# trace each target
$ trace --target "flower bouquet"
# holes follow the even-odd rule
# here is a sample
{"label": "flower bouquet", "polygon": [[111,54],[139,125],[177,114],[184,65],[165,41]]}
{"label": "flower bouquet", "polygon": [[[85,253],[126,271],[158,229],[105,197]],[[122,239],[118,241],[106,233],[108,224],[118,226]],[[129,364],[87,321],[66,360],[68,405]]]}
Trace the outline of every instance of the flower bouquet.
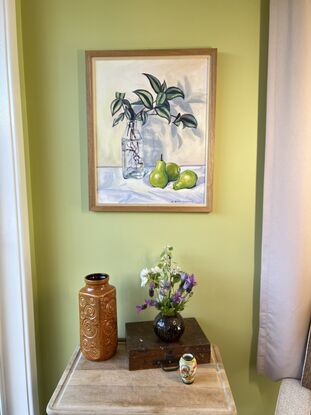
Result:
{"label": "flower bouquet", "polygon": [[154,329],[156,334],[164,341],[175,341],[180,338],[184,330],[184,325],[183,320],[179,312],[183,310],[186,304],[193,295],[193,289],[196,284],[195,278],[193,274],[189,274],[183,271],[176,263],[172,261],[172,254],[173,248],[168,245],[161,254],[159,262],[154,268],[148,269],[143,269],[140,274],[142,287],[148,286],[149,290],[149,298],[145,299],[144,304],[136,306],[136,310],[140,312],[144,310],[148,307],[154,307],[160,311],[154,321]]}

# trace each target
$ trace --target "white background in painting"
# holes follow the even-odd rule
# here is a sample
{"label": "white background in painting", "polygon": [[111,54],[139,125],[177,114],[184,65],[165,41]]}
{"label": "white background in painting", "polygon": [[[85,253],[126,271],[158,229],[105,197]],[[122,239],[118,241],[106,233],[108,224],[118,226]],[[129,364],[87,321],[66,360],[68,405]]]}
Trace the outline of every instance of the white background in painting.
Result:
{"label": "white background in painting", "polygon": [[173,190],[173,182],[170,182],[164,189],[152,187],[149,182],[149,172],[145,175],[143,179],[138,180],[133,178],[124,180],[122,176],[122,169],[118,167],[112,167],[98,168],[98,196],[97,200],[99,204],[115,204],[146,205],[151,205],[161,206],[165,205],[192,206],[204,206],[207,202],[205,178],[205,166],[187,166],[197,174],[198,178],[196,186],[191,189],[187,189]]}
{"label": "white background in painting", "polygon": [[98,58],[95,62],[96,133],[97,139],[97,166],[105,166],[114,167],[121,166],[121,139],[127,123],[124,121],[112,129],[112,118],[110,108],[111,101],[115,98],[115,92],[126,92],[126,97],[131,102],[138,97],[131,92],[137,89],[146,89],[155,95],[148,80],[142,73],[149,73],[157,77],[162,83],[164,79],[168,86],[178,86],[185,92],[185,100],[178,98],[171,102],[171,113],[177,115],[178,112],[194,114],[198,122],[198,128],[194,129],[178,127],[168,124],[167,120],[153,115],[143,129],[145,166],[153,166],[163,153],[164,160],[175,162],[181,165],[206,165],[208,120],[206,102],[208,102],[208,83],[209,57],[195,56],[176,57],[111,58]]}

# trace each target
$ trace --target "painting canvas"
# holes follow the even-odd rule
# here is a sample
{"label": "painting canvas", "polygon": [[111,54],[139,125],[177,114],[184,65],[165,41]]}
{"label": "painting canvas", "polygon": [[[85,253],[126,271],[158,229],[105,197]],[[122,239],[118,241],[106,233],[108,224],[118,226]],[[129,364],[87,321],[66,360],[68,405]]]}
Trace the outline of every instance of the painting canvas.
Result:
{"label": "painting canvas", "polygon": [[177,211],[210,212],[212,205],[212,186],[216,65],[216,49],[198,49],[194,50],[105,51],[86,51],[87,77],[89,153],[89,191],[90,209],[98,211]]}

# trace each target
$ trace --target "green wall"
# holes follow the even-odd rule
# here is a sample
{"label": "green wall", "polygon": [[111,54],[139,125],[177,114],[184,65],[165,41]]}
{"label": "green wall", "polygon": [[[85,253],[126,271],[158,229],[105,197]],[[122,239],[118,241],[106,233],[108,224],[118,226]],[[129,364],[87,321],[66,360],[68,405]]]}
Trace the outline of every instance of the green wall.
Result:
{"label": "green wall", "polygon": [[[267,39],[267,0],[262,5],[265,18],[261,28],[261,4],[259,0],[160,0],[156,2],[92,0],[21,0],[20,9],[22,72],[25,90],[25,126],[29,143],[29,184],[33,221],[33,256],[36,292],[36,320],[40,395],[42,408],[45,406],[78,340],[78,313],[77,294],[86,274],[97,271],[108,272],[117,289],[119,334],[124,335],[124,321],[153,318],[154,313],[137,316],[133,307],[142,300],[144,294],[139,285],[139,272],[143,267],[152,265],[163,247],[169,243],[175,247],[175,259],[184,268],[195,273],[199,282],[195,295],[184,312],[184,316],[195,316],[211,340],[220,347],[238,409],[239,415],[274,414],[277,385],[255,374],[255,362],[258,310],[258,254],[256,261],[255,253],[261,238],[256,238],[256,182],[260,190],[262,175],[260,167],[257,173],[257,145],[262,148],[264,95],[259,95],[260,68],[265,69],[266,46],[260,46],[260,39]],[[192,48],[193,47],[218,47],[215,164],[214,211],[210,214],[128,213],[94,213],[87,210],[87,152],[84,49]],[[257,208],[260,212],[261,201],[257,198]],[[264,59],[260,65],[260,52]]]}

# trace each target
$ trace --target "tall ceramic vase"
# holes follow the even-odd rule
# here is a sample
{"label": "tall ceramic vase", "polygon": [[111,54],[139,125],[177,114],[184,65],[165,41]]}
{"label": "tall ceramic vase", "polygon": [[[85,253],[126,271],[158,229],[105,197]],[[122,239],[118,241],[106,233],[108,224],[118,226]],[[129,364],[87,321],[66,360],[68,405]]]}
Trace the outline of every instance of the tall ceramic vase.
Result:
{"label": "tall ceramic vase", "polygon": [[109,284],[109,275],[97,273],[91,274],[85,277],[85,286],[79,291],[80,325],[80,345],[81,351],[85,357],[89,360],[97,361],[109,359],[114,355],[117,349],[117,323],[116,300],[116,291],[115,287]]}

